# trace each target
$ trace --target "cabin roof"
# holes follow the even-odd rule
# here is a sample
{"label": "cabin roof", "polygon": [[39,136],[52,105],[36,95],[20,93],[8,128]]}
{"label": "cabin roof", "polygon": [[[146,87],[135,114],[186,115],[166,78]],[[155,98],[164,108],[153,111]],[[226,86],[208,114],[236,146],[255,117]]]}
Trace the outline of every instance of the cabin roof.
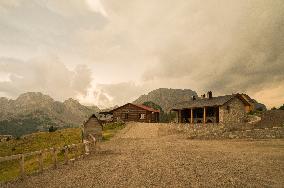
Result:
{"label": "cabin roof", "polygon": [[161,112],[158,110],[156,110],[150,107],[144,105],[129,103],[128,103],[124,105],[116,108],[108,112],[110,112],[110,113],[127,105],[130,104],[142,109],[152,112]]}
{"label": "cabin roof", "polygon": [[[144,109],[148,111],[151,111],[151,112],[161,112],[160,111],[153,108],[144,105],[140,105],[140,104],[133,104],[134,105]],[[131,103],[132,104],[132,103]]]}
{"label": "cabin roof", "polygon": [[85,125],[85,123],[86,125],[91,118],[96,118],[97,119],[99,124],[101,125],[101,122],[99,118],[94,114],[92,114],[87,120],[83,122],[83,128]]}
{"label": "cabin roof", "polygon": [[198,98],[195,100],[185,101],[177,104],[173,106],[172,110],[177,110],[191,108],[211,107],[216,106],[221,106],[228,102],[234,98],[236,97],[240,99],[245,105],[251,105],[248,101],[243,98],[244,97],[239,94],[231,94],[233,95],[228,95],[209,98],[205,98],[205,99]]}
{"label": "cabin roof", "polygon": [[255,103],[255,100],[254,100],[248,95],[244,93],[241,94],[245,97],[246,100],[247,98],[248,102],[253,103]]}

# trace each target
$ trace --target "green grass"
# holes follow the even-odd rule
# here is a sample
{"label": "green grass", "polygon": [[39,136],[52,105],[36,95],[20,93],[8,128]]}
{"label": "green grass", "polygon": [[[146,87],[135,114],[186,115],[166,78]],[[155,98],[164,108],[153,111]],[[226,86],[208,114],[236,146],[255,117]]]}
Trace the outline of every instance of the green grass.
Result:
{"label": "green grass", "polygon": [[44,132],[34,133],[26,136],[19,139],[14,139],[7,142],[1,142],[0,145],[0,156],[6,156],[37,151],[48,148],[55,147],[63,147],[63,146],[75,143],[80,143],[81,141],[81,130],[78,128],[71,128],[69,129],[64,129],[53,132]]}
{"label": "green grass", "polygon": [[[19,139],[13,139],[6,142],[0,142],[0,157],[14,155],[19,154],[23,154],[35,151],[39,151],[45,149],[55,147],[63,147],[67,145],[79,143],[81,142],[81,128],[70,128],[58,130],[54,132],[41,132],[35,133],[22,137]],[[0,182],[4,182],[15,179],[19,176],[19,160],[9,161],[0,163]],[[112,123],[110,124],[106,124],[103,128],[103,141],[107,141],[111,139],[115,134],[119,130],[123,129],[126,125],[123,123]],[[32,156],[25,158],[25,170],[27,175],[32,174],[39,171],[39,164],[37,156]],[[52,165],[52,158],[50,153],[46,152],[43,157],[44,168],[50,168]],[[58,154],[58,160],[61,165],[64,161],[64,152],[60,151]],[[71,158],[75,156],[74,152],[70,151],[67,157]],[[84,152],[84,148],[80,148],[79,154]]]}
{"label": "green grass", "polygon": [[[67,145],[79,143],[81,142],[81,130],[78,128],[72,128],[68,129],[64,129],[53,132],[41,132],[28,135],[19,139],[12,140],[5,142],[0,143],[0,157],[25,153],[29,153],[29,152],[42,150],[47,148],[58,147],[63,147]],[[19,176],[19,160],[14,160],[12,161],[2,162],[0,166],[0,182],[7,181],[11,180]],[[39,163],[36,156],[30,156],[25,159],[25,165],[26,175],[31,174],[39,170]],[[44,161],[44,168],[48,168],[52,165],[52,161],[51,154],[48,152],[44,154],[43,163]],[[58,161],[62,163],[64,159],[64,157],[62,150],[58,155]],[[75,157],[70,151],[69,157]]]}
{"label": "green grass", "polygon": [[103,131],[103,141],[107,141],[111,139],[117,132],[125,127],[125,124],[123,123],[109,123],[105,125],[104,124]]}

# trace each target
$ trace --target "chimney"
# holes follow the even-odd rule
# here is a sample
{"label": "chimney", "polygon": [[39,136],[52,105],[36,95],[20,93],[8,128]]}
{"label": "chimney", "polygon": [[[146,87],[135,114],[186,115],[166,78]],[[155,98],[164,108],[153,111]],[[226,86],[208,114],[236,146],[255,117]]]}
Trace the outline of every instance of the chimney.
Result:
{"label": "chimney", "polygon": [[207,97],[208,99],[212,99],[213,95],[212,97],[212,91],[208,91],[207,93]]}
{"label": "chimney", "polygon": [[196,96],[192,96],[192,100],[196,100]]}

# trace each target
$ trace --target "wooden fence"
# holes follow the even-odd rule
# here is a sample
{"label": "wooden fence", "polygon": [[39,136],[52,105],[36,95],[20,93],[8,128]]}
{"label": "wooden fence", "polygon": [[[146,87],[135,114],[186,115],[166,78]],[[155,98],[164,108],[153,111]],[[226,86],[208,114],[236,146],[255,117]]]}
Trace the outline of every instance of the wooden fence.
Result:
{"label": "wooden fence", "polygon": [[[14,160],[18,160],[19,162],[19,176],[20,178],[24,178],[26,174],[25,171],[25,159],[26,159],[33,156],[37,158],[38,164],[38,169],[41,173],[44,169],[44,163],[43,158],[44,160],[44,155],[48,154],[52,156],[52,167],[57,168],[59,164],[58,159],[58,153],[63,151],[64,155],[64,164],[68,164],[70,161],[74,162],[74,161],[84,157],[85,156],[89,154],[91,146],[96,146],[96,141],[94,137],[93,140],[94,142],[85,141],[82,143],[77,144],[73,144],[62,147],[55,147],[33,152],[23,154],[19,154],[10,156],[0,157],[0,163],[6,162]],[[70,158],[67,153],[71,154],[71,152],[74,156],[74,158]]]}

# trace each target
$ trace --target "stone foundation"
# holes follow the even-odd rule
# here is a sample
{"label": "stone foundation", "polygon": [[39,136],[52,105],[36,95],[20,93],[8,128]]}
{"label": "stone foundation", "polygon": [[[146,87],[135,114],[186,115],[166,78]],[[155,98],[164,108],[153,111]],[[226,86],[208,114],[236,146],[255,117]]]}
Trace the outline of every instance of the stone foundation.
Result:
{"label": "stone foundation", "polygon": [[169,134],[178,132],[183,135],[190,139],[279,139],[284,138],[284,127],[262,128],[256,128],[249,124],[229,125],[212,123],[208,124],[159,124],[168,127],[167,131],[162,134]]}

